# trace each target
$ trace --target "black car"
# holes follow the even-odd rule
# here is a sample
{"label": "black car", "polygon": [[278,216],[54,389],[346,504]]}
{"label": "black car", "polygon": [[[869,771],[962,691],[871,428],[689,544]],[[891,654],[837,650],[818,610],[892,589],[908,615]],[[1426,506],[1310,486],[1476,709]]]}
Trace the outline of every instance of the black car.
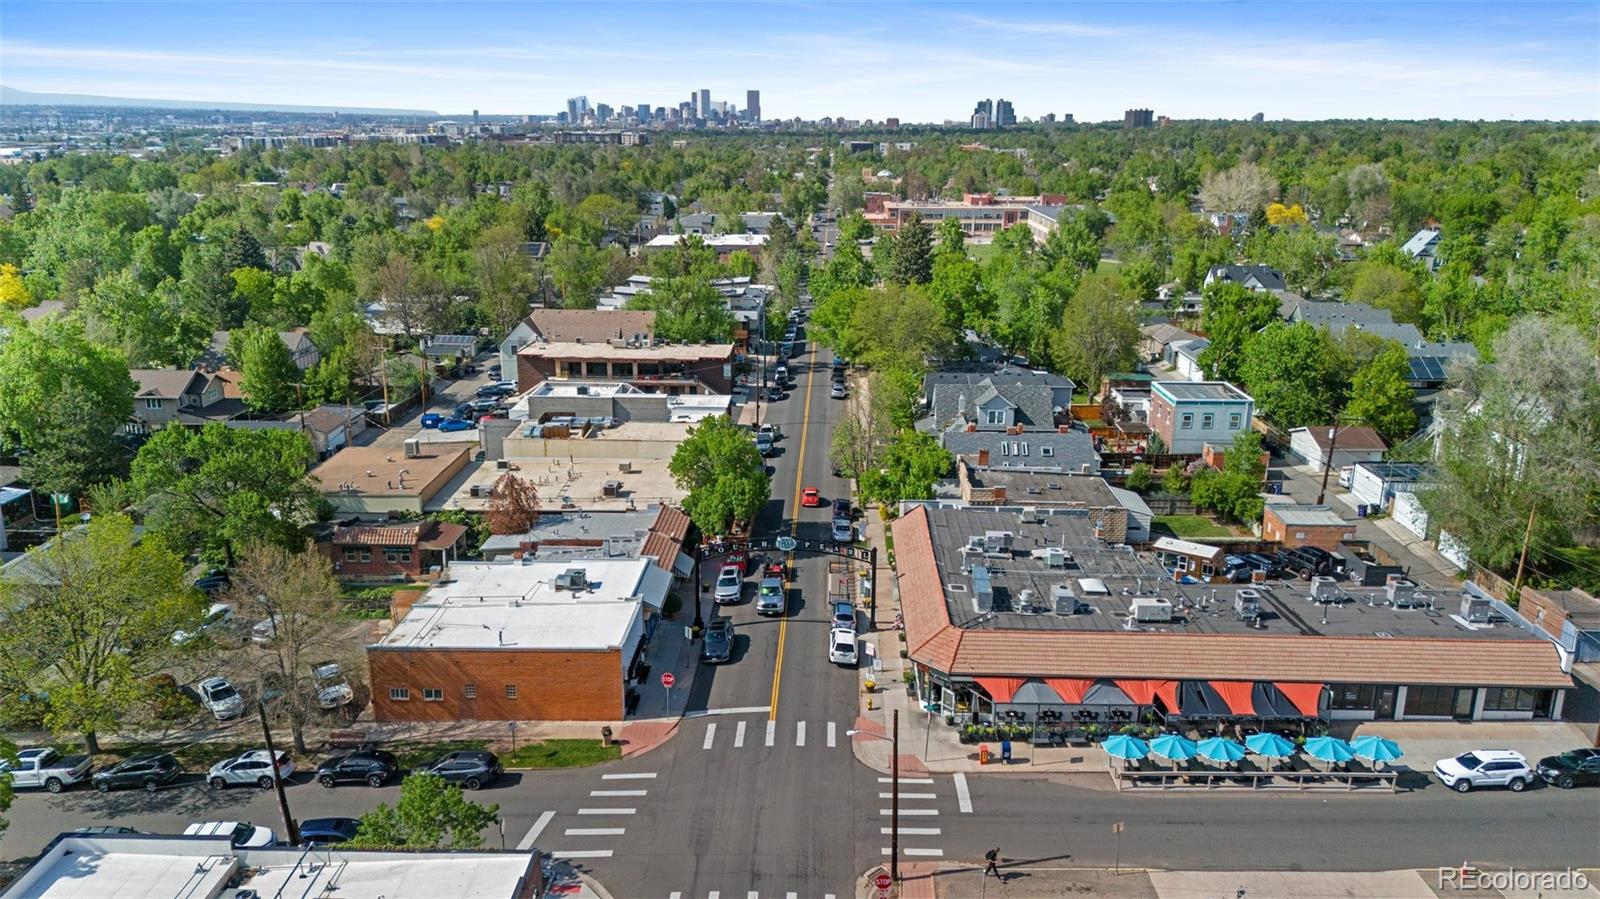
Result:
{"label": "black car", "polygon": [[832,501],[832,521],[839,521],[848,522],[853,520],[853,517],[850,500],[842,498],[837,498]]}
{"label": "black car", "polygon": [[1261,553],[1248,553],[1242,557],[1248,567],[1255,571],[1260,571],[1269,579],[1280,578],[1283,572],[1278,561],[1272,557]]}
{"label": "black car", "polygon": [[494,783],[504,772],[497,755],[486,751],[456,751],[448,754],[423,767],[417,768],[414,773],[430,773],[438,775],[448,782],[461,785],[469,790],[476,790],[485,785]]}
{"label": "black car", "polygon": [[1279,561],[1284,572],[1294,574],[1306,579],[1316,575],[1330,575],[1334,569],[1334,557],[1325,550],[1314,546],[1301,546],[1283,550],[1279,555]]}
{"label": "black car", "polygon": [[169,754],[135,756],[109,768],[96,772],[92,777],[93,786],[102,793],[125,787],[141,787],[148,792],[153,792],[160,786],[170,783],[178,777],[182,769],[175,757]]}
{"label": "black car", "polygon": [[1600,748],[1581,748],[1541,759],[1536,766],[1537,773],[1545,782],[1564,789],[1569,789],[1581,785],[1600,785]]}
{"label": "black car", "polygon": [[733,625],[730,619],[714,619],[708,625],[704,634],[701,656],[703,662],[714,664],[726,662],[730,659],[733,640]]}
{"label": "black car", "polygon": [[359,827],[359,819],[344,817],[329,817],[308,819],[301,822],[299,826],[300,845],[305,846],[331,845],[345,842],[355,837]]}
{"label": "black car", "polygon": [[362,750],[348,755],[331,758],[321,763],[316,770],[316,780],[325,787],[332,788],[338,783],[355,782],[364,782],[373,787],[382,786],[399,771],[398,761],[392,753],[380,750]]}

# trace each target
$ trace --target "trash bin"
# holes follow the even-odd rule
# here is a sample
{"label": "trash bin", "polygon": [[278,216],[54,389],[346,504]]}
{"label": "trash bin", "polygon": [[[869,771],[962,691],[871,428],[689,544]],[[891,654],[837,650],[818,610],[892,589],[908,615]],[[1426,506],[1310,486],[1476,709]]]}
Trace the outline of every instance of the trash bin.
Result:
{"label": "trash bin", "polygon": [[1001,740],[1001,757],[1002,763],[1009,764],[1012,758],[1012,742],[1008,739]]}
{"label": "trash bin", "polygon": [[612,743],[613,732],[611,726],[603,726],[601,733],[603,746],[609,747]]}

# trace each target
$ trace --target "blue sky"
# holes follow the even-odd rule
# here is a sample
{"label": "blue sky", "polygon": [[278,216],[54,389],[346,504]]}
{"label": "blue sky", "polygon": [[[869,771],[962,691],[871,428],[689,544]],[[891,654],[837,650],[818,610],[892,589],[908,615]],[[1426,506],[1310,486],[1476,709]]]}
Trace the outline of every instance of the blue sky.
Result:
{"label": "blue sky", "polygon": [[1084,121],[1120,118],[1123,108],[1140,106],[1177,118],[1343,118],[1600,119],[1600,8],[1593,2],[1184,2],[1146,3],[866,2],[552,2],[320,0],[313,2],[116,2],[0,0],[0,83],[23,90],[242,102],[396,107],[509,114],[555,112],[571,94],[620,105],[673,105],[701,87],[742,106],[746,88],[760,89],[764,115],[937,121],[966,118],[978,97],[1012,98],[1019,117],[1071,112]]}

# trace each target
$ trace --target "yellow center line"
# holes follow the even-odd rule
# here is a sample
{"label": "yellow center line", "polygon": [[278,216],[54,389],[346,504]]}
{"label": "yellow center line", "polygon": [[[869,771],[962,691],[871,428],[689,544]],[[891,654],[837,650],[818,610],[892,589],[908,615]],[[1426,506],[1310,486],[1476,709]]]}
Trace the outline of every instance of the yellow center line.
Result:
{"label": "yellow center line", "polygon": [[[814,359],[817,345],[812,341],[807,342],[812,344],[805,357],[808,367],[803,415],[795,474],[796,480],[791,511],[791,536],[797,536],[799,516],[803,508],[800,504],[804,481],[803,468],[806,451],[815,373]],[[789,616],[786,597],[784,614],[780,618],[774,671],[769,710],[769,721],[776,720],[780,693],[787,627]],[[792,551],[788,556],[787,563],[790,571],[794,571],[794,555]]]}

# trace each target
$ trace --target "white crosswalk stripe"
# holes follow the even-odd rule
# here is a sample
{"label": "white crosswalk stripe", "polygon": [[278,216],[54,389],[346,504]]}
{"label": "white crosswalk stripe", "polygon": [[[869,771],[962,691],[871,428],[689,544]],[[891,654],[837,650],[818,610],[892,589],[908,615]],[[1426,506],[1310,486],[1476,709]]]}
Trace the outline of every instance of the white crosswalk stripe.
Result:
{"label": "white crosswalk stripe", "polygon": [[[920,800],[933,800],[937,799],[937,794],[933,793],[914,793],[900,792],[900,799],[903,801]],[[891,792],[880,792],[877,798],[884,799],[891,799],[895,795]]]}
{"label": "white crosswalk stripe", "polygon": [[707,727],[703,743],[703,750],[709,750],[713,744],[717,727],[716,723],[712,722]]}
{"label": "white crosswalk stripe", "polygon": [[577,810],[577,815],[632,815],[636,814],[636,808],[581,808]]}
{"label": "white crosswalk stripe", "polygon": [[826,745],[830,748],[835,748],[836,744],[836,722],[828,721],[826,731]]}
{"label": "white crosswalk stripe", "polygon": [[625,834],[626,828],[566,828],[563,833],[567,836],[613,836]]}
{"label": "white crosswalk stripe", "polygon": [[552,850],[550,854],[555,857],[568,859],[581,858],[610,858],[615,851],[610,849],[590,850],[559,850]]}
{"label": "white crosswalk stripe", "polygon": [[740,720],[736,725],[734,743],[734,748],[743,748],[746,729],[746,722]]}
{"label": "white crosswalk stripe", "polygon": [[969,814],[974,812],[970,793],[964,773],[956,772],[953,776],[954,783],[957,795],[959,812]]}
{"label": "white crosswalk stripe", "polygon": [[797,721],[796,740],[796,747],[805,747],[806,731],[806,721]]}
{"label": "white crosswalk stripe", "polygon": [[[941,828],[922,828],[900,827],[899,832],[901,836],[934,836],[942,834]],[[881,827],[879,832],[883,835],[890,835],[894,832],[894,828],[890,827]]]}
{"label": "white crosswalk stripe", "polygon": [[[936,858],[945,856],[943,850],[936,848],[911,848],[901,847],[900,854],[905,857],[931,857]],[[888,847],[882,847],[880,851],[883,856],[887,856],[891,855],[891,849]]]}
{"label": "white crosswalk stripe", "polygon": [[602,780],[612,780],[653,779],[657,778],[657,773],[624,773],[606,774],[602,775]]}
{"label": "white crosswalk stripe", "polygon": [[[938,809],[914,809],[900,808],[898,814],[902,817],[933,816],[937,816],[939,813]],[[887,817],[893,815],[894,811],[889,808],[884,808],[879,810],[881,815]]]}
{"label": "white crosswalk stripe", "polygon": [[589,795],[592,797],[642,797],[648,794],[648,790],[592,790]]}
{"label": "white crosswalk stripe", "polygon": [[554,817],[556,813],[552,811],[547,811],[542,813],[527,833],[517,845],[518,851],[525,851],[532,847],[542,832]]}
{"label": "white crosswalk stripe", "polygon": [[765,737],[765,746],[770,747],[775,745],[776,720],[768,720]]}
{"label": "white crosswalk stripe", "polygon": [[[898,783],[905,784],[934,784],[933,778],[917,778],[901,776]],[[881,784],[890,784],[895,782],[895,778],[891,777],[880,777],[876,780]]]}
{"label": "white crosswalk stripe", "polygon": [[[825,732],[825,739],[819,743],[814,722],[801,720],[794,722],[794,744],[795,748],[837,749],[840,744],[840,725],[835,721],[822,722]],[[708,722],[702,736],[701,751],[714,751],[720,745],[726,748],[728,730],[714,722]],[[738,720],[732,722],[732,749],[745,749],[751,721]],[[776,720],[766,720],[761,745],[770,748],[777,748],[780,722]],[[901,783],[932,783],[932,778],[902,778]],[[888,782],[888,778],[879,778],[883,782]],[[635,775],[618,775],[622,777],[630,777]]]}

